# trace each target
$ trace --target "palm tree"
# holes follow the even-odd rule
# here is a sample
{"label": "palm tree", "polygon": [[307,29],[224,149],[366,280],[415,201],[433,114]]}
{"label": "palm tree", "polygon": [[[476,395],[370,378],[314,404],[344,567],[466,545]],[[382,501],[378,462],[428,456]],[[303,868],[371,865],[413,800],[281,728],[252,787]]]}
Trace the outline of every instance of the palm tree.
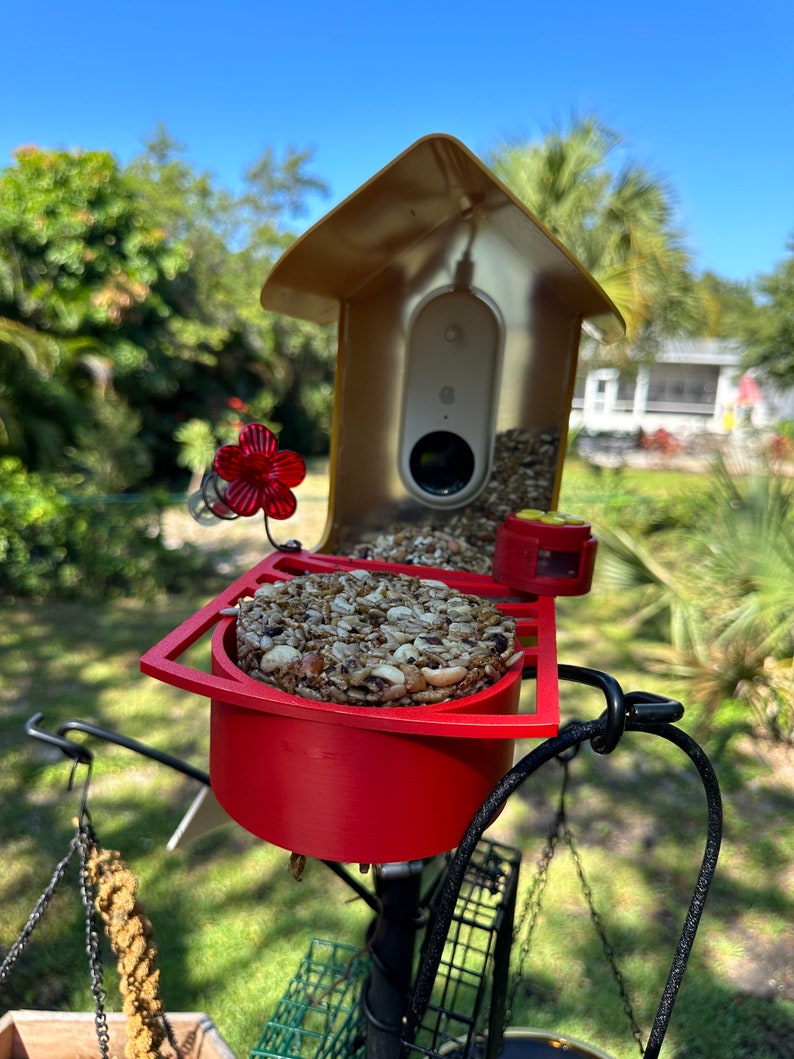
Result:
{"label": "palm tree", "polygon": [[104,401],[108,396],[112,375],[110,363],[100,343],[95,338],[56,336],[33,328],[19,321],[0,315],[0,455],[16,456],[26,467],[37,470],[51,470],[63,467],[65,447],[75,443],[76,436],[91,417],[90,408],[95,400]]}
{"label": "palm tree", "polygon": [[646,644],[645,653],[649,667],[686,678],[707,722],[728,700],[743,702],[750,708],[754,725],[775,741],[794,743],[794,621],[790,610],[794,594],[794,484],[791,478],[764,466],[733,465],[719,458],[713,470],[714,494],[698,530],[691,533],[667,560],[662,549],[631,538],[621,531],[598,531],[605,550],[601,573],[611,586],[643,597],[635,610],[637,625],[665,613],[669,620],[666,642]]}
{"label": "palm tree", "polygon": [[63,444],[60,395],[51,383],[58,360],[58,345],[54,340],[17,321],[0,316],[0,455],[14,455],[33,465],[47,466],[57,462]]}
{"label": "palm tree", "polygon": [[663,179],[632,160],[615,169],[611,163],[622,144],[618,134],[593,117],[575,120],[567,132],[552,132],[541,143],[513,142],[494,152],[489,161],[491,168],[592,274],[621,311],[627,323],[626,344],[636,350],[659,334],[674,333],[699,318],[690,256],[674,221],[675,208],[671,189]]}

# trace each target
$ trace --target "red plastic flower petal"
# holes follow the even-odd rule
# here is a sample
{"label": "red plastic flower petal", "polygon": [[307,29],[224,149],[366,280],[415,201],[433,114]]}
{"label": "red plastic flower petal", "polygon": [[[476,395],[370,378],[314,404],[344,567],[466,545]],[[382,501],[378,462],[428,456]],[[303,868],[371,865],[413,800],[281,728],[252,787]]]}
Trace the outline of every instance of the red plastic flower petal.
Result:
{"label": "red plastic flower petal", "polygon": [[294,512],[298,503],[290,488],[299,485],[304,479],[306,471],[304,460],[296,453],[288,450],[279,453],[276,436],[262,424],[255,423],[245,426],[240,434],[238,445],[227,445],[220,448],[216,454],[213,463],[214,471],[229,484],[224,491],[224,501],[237,515],[250,516],[262,509],[266,515],[275,519],[288,519]]}

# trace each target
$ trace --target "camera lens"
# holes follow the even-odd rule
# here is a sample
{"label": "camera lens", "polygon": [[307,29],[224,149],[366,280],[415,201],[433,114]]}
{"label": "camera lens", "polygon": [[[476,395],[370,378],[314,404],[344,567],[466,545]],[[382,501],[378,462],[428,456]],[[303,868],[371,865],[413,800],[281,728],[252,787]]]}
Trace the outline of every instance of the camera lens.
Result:
{"label": "camera lens", "polygon": [[417,441],[411,452],[409,464],[412,477],[417,486],[425,492],[437,496],[449,496],[461,491],[468,485],[474,473],[475,461],[472,449],[464,439],[453,433],[445,431],[435,431],[425,435]]}

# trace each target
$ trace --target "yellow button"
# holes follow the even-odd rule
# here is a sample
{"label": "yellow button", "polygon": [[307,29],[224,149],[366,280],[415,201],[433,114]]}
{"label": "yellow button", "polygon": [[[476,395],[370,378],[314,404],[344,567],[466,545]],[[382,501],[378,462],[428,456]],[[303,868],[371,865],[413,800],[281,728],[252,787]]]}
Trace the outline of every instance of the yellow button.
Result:
{"label": "yellow button", "polygon": [[567,513],[559,512],[560,516],[565,518],[566,524],[574,526],[586,525],[586,520]]}

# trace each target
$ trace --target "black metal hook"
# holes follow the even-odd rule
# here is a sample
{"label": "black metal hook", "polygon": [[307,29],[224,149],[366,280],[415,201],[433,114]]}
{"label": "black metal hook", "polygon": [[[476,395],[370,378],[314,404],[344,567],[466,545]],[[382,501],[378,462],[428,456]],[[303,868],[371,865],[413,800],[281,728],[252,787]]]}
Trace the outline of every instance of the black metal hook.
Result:
{"label": "black metal hook", "polygon": [[606,699],[606,723],[603,733],[597,733],[590,742],[592,747],[598,754],[609,754],[616,748],[624,732],[626,720],[626,699],[620,684],[614,677],[604,672],[580,666],[560,664],[558,668],[559,679],[589,686],[601,691]]}
{"label": "black metal hook", "polygon": [[[613,676],[604,672],[586,667],[568,664],[561,664],[557,667],[558,679],[589,686],[602,692],[606,702],[605,727],[594,736],[591,745],[598,754],[609,754],[616,748],[624,732],[628,713],[642,710],[644,705],[653,702],[658,710],[671,701],[642,692],[624,693],[620,684]],[[648,718],[668,721],[678,719],[684,711],[680,704],[674,704],[680,708],[681,713],[674,714],[669,711]],[[526,666],[523,672],[523,679],[534,679],[537,675],[537,666]]]}
{"label": "black metal hook", "polygon": [[133,738],[92,723],[76,719],[61,723],[57,730],[59,736],[68,731],[79,731],[122,747],[166,766],[207,786],[211,785],[208,772],[197,768],[172,755],[143,743]]}
{"label": "black metal hook", "polygon": [[43,719],[43,713],[39,712],[28,719],[25,725],[26,734],[35,739],[56,747],[72,760],[72,764],[66,790],[72,791],[74,787],[76,770],[79,765],[85,765],[87,769],[81,794],[79,814],[79,819],[82,823],[90,820],[87,803],[93,763],[93,755],[89,749],[67,739],[61,732],[53,733],[40,727],[40,723]]}
{"label": "black metal hook", "polygon": [[25,727],[26,733],[32,737],[56,747],[78,764],[92,765],[93,753],[84,745],[73,742],[64,736],[66,732],[79,731],[122,747],[165,765],[207,786],[211,785],[207,771],[199,769],[163,751],[158,750],[130,737],[82,720],[70,720],[62,723],[54,733],[40,727],[40,723],[44,717],[43,713],[37,713],[26,722]]}
{"label": "black metal hook", "polygon": [[44,713],[40,712],[31,716],[25,724],[25,733],[33,738],[58,748],[68,757],[72,759],[74,766],[81,764],[91,765],[93,761],[93,754],[86,746],[72,742],[60,733],[54,733],[40,727],[40,723],[44,717]]}
{"label": "black metal hook", "polygon": [[606,701],[606,725],[604,731],[592,738],[591,745],[598,754],[609,754],[615,749],[623,734],[628,718],[640,725],[662,723],[672,723],[682,718],[685,709],[679,701],[646,691],[635,691],[624,693],[618,681],[609,674],[585,667],[560,664],[558,668],[559,680],[566,680],[596,688],[602,692]]}
{"label": "black metal hook", "polygon": [[633,691],[625,694],[624,701],[628,711],[628,718],[633,722],[639,725],[666,723],[672,723],[681,719],[685,711],[683,704],[679,701],[668,697],[645,691]]}

